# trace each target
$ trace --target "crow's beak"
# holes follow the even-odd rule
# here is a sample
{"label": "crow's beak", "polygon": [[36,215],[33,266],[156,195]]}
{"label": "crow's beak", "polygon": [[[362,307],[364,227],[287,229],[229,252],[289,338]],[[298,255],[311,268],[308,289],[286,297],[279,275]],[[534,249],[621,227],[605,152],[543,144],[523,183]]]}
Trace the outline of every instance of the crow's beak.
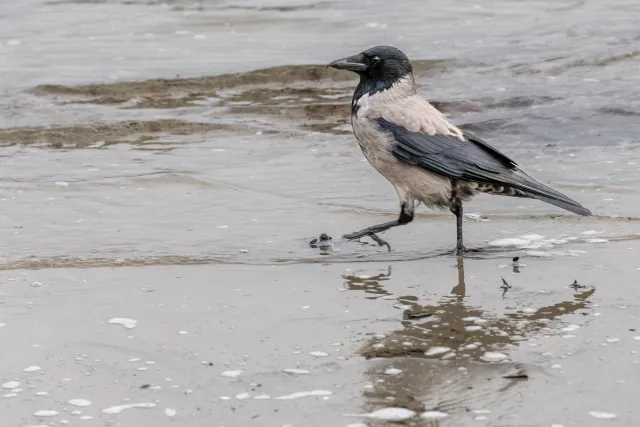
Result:
{"label": "crow's beak", "polygon": [[367,65],[363,63],[364,57],[362,54],[359,54],[354,56],[342,58],[332,62],[327,66],[333,68],[358,72],[367,70]]}

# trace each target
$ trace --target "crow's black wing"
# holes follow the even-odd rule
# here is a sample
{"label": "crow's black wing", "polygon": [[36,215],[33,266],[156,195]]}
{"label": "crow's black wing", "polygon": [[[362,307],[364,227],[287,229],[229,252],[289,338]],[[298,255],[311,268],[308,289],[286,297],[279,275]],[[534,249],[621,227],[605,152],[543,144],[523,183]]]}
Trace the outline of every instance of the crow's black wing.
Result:
{"label": "crow's black wing", "polygon": [[376,119],[381,130],[393,135],[392,153],[400,160],[443,175],[452,179],[479,182],[514,188],[527,195],[557,206],[580,215],[590,215],[590,211],[568,197],[538,182],[519,169],[516,163],[508,157],[479,138],[467,133],[463,134],[466,140],[462,141],[453,135],[436,134],[432,135],[421,132],[412,132],[399,125],[382,118]]}

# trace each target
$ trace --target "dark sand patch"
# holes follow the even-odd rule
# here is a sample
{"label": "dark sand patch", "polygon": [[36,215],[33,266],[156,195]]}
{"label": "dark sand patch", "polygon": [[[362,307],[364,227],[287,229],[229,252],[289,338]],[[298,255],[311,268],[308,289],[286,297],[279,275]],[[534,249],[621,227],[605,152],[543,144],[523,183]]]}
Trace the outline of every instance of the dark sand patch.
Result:
{"label": "dark sand patch", "polygon": [[[126,102],[134,98],[142,98],[135,108],[175,108],[188,105],[196,100],[219,97],[219,91],[247,89],[252,86],[264,87],[268,92],[284,91],[293,87],[301,87],[311,91],[325,88],[335,88],[337,83],[341,82],[350,84],[338,85],[351,88],[355,86],[356,79],[353,74],[329,68],[324,65],[286,65],[256,70],[248,72],[191,78],[153,79],[134,82],[123,82],[74,86],[54,85],[40,85],[28,91],[33,94],[43,96],[51,95],[56,96],[76,97],[75,101],[89,101],[94,104],[115,105]],[[421,60],[413,63],[417,75],[442,71],[452,63],[442,60]],[[175,102],[167,102],[166,98],[175,99]]]}
{"label": "dark sand patch", "polygon": [[153,100],[165,97],[175,97],[179,95],[186,99],[185,103],[190,100],[217,96],[218,91],[236,88],[243,86],[272,84],[289,85],[302,82],[325,82],[348,81],[353,80],[353,76],[348,73],[343,73],[318,65],[302,65],[298,66],[280,66],[243,73],[228,74],[191,78],[153,79],[140,82],[124,82],[75,86],[51,85],[40,85],[29,91],[37,95],[47,95],[89,97],[93,99],[93,103],[111,105],[125,102],[135,97],[148,98],[148,104],[143,103],[138,105],[139,108],[153,108]]}
{"label": "dark sand patch", "polygon": [[13,128],[0,130],[0,147],[19,145],[41,146],[47,148],[67,149],[82,148],[99,148],[113,144],[124,143],[139,145],[152,141],[156,144],[161,143],[156,140],[163,136],[170,135],[188,135],[221,130],[228,130],[230,126],[215,124],[186,122],[177,120],[158,120],[154,121],[136,121],[116,123],[72,126],[44,126]]}

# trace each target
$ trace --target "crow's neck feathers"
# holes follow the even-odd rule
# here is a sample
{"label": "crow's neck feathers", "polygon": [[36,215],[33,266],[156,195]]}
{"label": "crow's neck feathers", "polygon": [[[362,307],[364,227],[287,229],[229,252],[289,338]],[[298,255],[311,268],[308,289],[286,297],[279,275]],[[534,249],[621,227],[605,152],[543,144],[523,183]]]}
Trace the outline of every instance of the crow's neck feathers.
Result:
{"label": "crow's neck feathers", "polygon": [[359,83],[354,93],[352,101],[352,113],[354,116],[365,103],[386,103],[398,100],[412,96],[416,94],[415,84],[412,73],[391,81],[383,79],[373,79],[365,75],[361,75]]}

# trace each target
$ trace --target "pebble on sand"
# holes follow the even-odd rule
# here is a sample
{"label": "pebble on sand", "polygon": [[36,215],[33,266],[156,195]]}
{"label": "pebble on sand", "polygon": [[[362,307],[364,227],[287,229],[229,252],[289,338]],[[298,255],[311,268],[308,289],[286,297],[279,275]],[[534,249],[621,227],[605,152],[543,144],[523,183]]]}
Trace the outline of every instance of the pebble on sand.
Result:
{"label": "pebble on sand", "polygon": [[137,320],[130,318],[112,318],[108,320],[109,325],[110,324],[117,324],[121,325],[125,328],[128,329],[132,329],[136,327],[138,322]]}
{"label": "pebble on sand", "polygon": [[330,396],[333,394],[331,391],[323,390],[312,390],[314,391],[298,392],[292,393],[288,395],[285,395],[277,397],[274,399],[283,400],[289,400],[296,399],[304,397],[313,397],[313,396],[317,397]]}
{"label": "pebble on sand", "polygon": [[221,373],[220,376],[225,377],[234,378],[239,376],[242,374],[243,370],[229,370],[231,371],[226,371]]}
{"label": "pebble on sand", "polygon": [[413,411],[405,408],[397,407],[389,407],[374,411],[370,413],[366,414],[352,415],[355,416],[359,416],[384,421],[395,422],[399,422],[407,420],[414,418],[417,414]]}
{"label": "pebble on sand", "polygon": [[423,353],[427,356],[432,356],[449,352],[452,349],[448,347],[432,347],[427,350]]}
{"label": "pebble on sand", "polygon": [[22,371],[27,373],[39,371],[41,368],[37,366],[30,366],[24,369]]}
{"label": "pebble on sand", "polygon": [[177,411],[175,409],[171,408],[166,408],[164,412],[167,417],[174,417],[177,413]]}
{"label": "pebble on sand", "polygon": [[596,411],[592,411],[588,414],[597,419],[608,420],[617,418],[617,415],[613,413],[604,412]]}
{"label": "pebble on sand", "polygon": [[12,389],[16,388],[20,386],[20,382],[16,381],[10,381],[3,384],[2,383],[2,387],[8,389]]}
{"label": "pebble on sand", "polygon": [[481,359],[485,361],[494,362],[501,361],[507,359],[508,357],[506,354],[497,352],[485,352]]}
{"label": "pebble on sand", "polygon": [[310,371],[309,370],[293,368],[286,368],[282,370],[285,374],[286,373],[294,375],[305,375],[310,374]]}
{"label": "pebble on sand", "polygon": [[419,416],[423,419],[435,420],[440,419],[442,419],[447,417],[450,416],[446,413],[438,411],[426,411]]}
{"label": "pebble on sand", "polygon": [[72,399],[68,401],[69,404],[78,407],[86,407],[91,405],[92,404],[91,401],[84,399]]}
{"label": "pebble on sand", "polygon": [[37,417],[53,417],[59,414],[57,413],[59,412],[52,410],[39,410],[34,413],[34,415]]}
{"label": "pebble on sand", "polygon": [[157,405],[154,403],[134,403],[132,404],[128,404],[118,405],[106,408],[101,411],[102,413],[107,414],[117,414],[127,409],[136,408],[153,408]]}

